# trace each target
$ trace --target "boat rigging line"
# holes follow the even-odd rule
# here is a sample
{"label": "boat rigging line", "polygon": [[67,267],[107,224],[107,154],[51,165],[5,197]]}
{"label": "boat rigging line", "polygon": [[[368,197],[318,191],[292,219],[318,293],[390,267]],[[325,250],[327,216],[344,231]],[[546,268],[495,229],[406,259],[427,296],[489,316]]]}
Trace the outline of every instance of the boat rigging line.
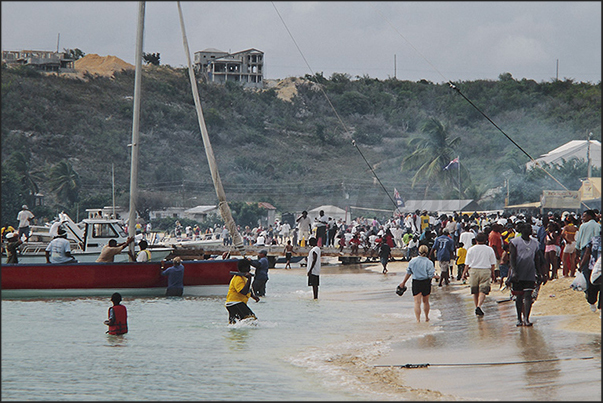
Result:
{"label": "boat rigging line", "polygon": [[[316,75],[307,60],[288,27],[274,3],[275,2],[270,1],[284,26],[304,61],[306,65],[312,74],[312,75]],[[352,147],[353,145],[360,154],[374,176],[381,186],[396,209],[398,208],[396,203],[379,178],[374,170],[362,153],[355,140],[352,139]],[[319,89],[324,96],[337,118],[344,130],[347,135],[352,138],[352,136],[349,130],[345,124],[326,93],[320,84],[318,86]]]}
{"label": "boat rigging line", "polygon": [[474,363],[441,363],[431,364],[429,363],[413,364],[408,363],[403,365],[376,365],[373,367],[405,368],[412,369],[418,368],[439,367],[448,367],[471,366],[490,366],[509,365],[526,364],[548,362],[552,362],[566,360],[582,360],[593,359],[593,356],[589,356],[587,357],[571,357],[547,359],[533,360],[518,361],[508,362],[496,362]]}
{"label": "boat rigging line", "polygon": [[203,115],[195,74],[192,65],[188,43],[180,1],[177,4],[183,40],[184,50],[187,58],[190,83],[198,118],[199,125],[212,179],[219,202],[219,210],[224,221],[233,240],[233,244],[239,251],[244,258],[245,256],[245,250],[243,240],[238,230],[227,201],[218,170],[217,165],[205,123]]}
{"label": "boat rigging line", "polygon": [[[374,9],[402,39],[404,39],[416,53],[438,73],[450,87],[450,88],[454,90],[483,116],[514,145],[533,162],[535,166],[539,168],[565,190],[569,192],[569,189],[550,173],[542,167],[538,161],[537,161],[526,151],[508,135],[489,117],[485,113],[463,94],[461,90],[450,80],[446,77],[422,54],[414,47],[410,41],[403,36],[389,20],[386,16],[381,13],[372,3],[371,5]],[[581,201],[581,203],[588,209],[589,207]]]}

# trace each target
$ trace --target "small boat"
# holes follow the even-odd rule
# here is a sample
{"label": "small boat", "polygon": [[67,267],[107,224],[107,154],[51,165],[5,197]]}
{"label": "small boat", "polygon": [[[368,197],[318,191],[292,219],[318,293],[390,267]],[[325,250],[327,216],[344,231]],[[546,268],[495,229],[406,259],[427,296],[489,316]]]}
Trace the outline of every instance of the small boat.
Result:
{"label": "small boat", "polygon": [[[67,238],[70,242],[72,254],[79,262],[95,262],[104,246],[108,244],[110,239],[115,239],[118,244],[126,241],[127,237],[122,220],[103,217],[90,217],[77,224],[65,213],[61,212],[58,216],[62,228],[67,232]],[[32,226],[32,231],[28,241],[19,247],[18,263],[29,264],[39,264],[46,263],[45,250],[52,237],[49,232],[51,227],[43,226]],[[149,245],[151,253],[151,261],[158,262],[165,258],[173,251],[173,247]],[[125,251],[113,258],[117,262],[127,262],[131,259]]]}
{"label": "small boat", "polygon": [[[167,276],[161,276],[161,262],[152,262],[94,263],[56,264],[2,264],[1,293],[2,298],[78,297],[99,296],[109,296],[118,291],[124,296],[133,297],[138,296],[145,297],[164,296],[167,285]],[[184,296],[202,296],[225,295],[231,278],[230,271],[237,271],[237,259],[213,260],[184,261]]]}

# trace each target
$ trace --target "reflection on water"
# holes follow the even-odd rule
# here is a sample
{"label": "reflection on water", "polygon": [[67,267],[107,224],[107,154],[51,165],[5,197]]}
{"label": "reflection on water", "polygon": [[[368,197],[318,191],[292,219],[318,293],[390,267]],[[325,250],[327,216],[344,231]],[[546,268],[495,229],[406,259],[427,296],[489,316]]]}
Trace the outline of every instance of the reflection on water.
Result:
{"label": "reflection on water", "polygon": [[[530,386],[530,391],[533,395],[532,399],[545,400],[551,400],[555,399],[557,392],[557,382],[560,375],[559,361],[553,361],[530,363],[521,366],[521,370],[525,373],[527,382]],[[516,337],[516,343],[521,356],[524,361],[551,360],[557,357],[542,335],[540,329],[532,327],[520,327],[518,337]]]}

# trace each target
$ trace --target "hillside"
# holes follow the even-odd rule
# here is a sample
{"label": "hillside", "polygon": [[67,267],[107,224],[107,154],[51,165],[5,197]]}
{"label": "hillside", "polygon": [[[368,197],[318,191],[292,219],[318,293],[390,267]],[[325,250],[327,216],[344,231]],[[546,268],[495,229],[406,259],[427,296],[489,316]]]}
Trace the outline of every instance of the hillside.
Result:
{"label": "hillside", "polygon": [[[391,201],[367,165],[367,160],[383,185],[392,193],[394,187],[407,199],[456,197],[457,191],[422,181],[410,186],[415,170],[401,170],[401,161],[415,150],[407,142],[414,137],[421,137],[423,123],[433,117],[445,123],[451,137],[461,137],[452,155],[461,156],[467,194],[478,198],[489,189],[503,186],[506,175],[516,181],[511,191],[511,203],[529,201],[536,190],[524,191],[522,169],[528,158],[476,110],[446,84],[351,77],[338,73],[328,79],[320,75],[284,79],[261,91],[245,90],[233,83],[221,87],[198,82],[205,119],[227,197],[230,201],[269,201],[282,212],[302,210],[324,204],[391,209]],[[111,172],[114,165],[117,202],[127,205],[129,182],[134,71],[116,58],[90,55],[78,60],[77,70],[89,72],[78,79],[41,74],[27,69],[2,69],[2,166],[16,153],[21,153],[32,178],[37,178],[40,193],[46,194],[48,204],[66,206],[47,179],[52,166],[67,159],[81,180],[77,197],[80,207],[97,207],[111,202]],[[217,202],[200,134],[187,71],[166,66],[143,67],[139,184],[145,209],[165,205],[192,206]],[[499,81],[477,81],[457,83],[458,87],[534,159],[571,139],[583,139],[589,131],[601,139],[601,86],[567,81],[540,83],[528,80],[517,81],[504,73]],[[498,195],[488,203],[501,206],[504,195]],[[337,113],[333,111],[320,88],[327,94]]]}

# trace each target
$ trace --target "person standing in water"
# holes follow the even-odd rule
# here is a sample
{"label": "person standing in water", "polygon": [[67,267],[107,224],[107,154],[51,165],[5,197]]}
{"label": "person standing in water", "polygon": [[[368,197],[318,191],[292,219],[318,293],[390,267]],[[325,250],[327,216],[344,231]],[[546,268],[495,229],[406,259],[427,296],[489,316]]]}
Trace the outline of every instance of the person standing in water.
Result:
{"label": "person standing in water", "polygon": [[168,276],[168,285],[166,291],[166,296],[182,296],[184,287],[183,282],[184,272],[184,268],[181,257],[177,256],[173,258],[173,266],[164,270],[163,261],[161,263],[161,275]]}
{"label": "person standing in water", "polygon": [[425,316],[425,321],[429,322],[429,315],[430,307],[429,298],[431,291],[431,281],[435,274],[435,267],[432,261],[427,257],[429,253],[429,249],[427,245],[421,245],[418,251],[419,255],[411,259],[408,265],[405,277],[399,285],[403,290],[407,281],[412,277],[412,290],[414,301],[414,311],[417,322],[420,322],[421,308],[421,303],[423,303],[423,309]]}
{"label": "person standing in water", "polygon": [[321,249],[317,245],[317,238],[313,237],[310,237],[309,244],[312,248],[309,252],[307,260],[308,261],[307,266],[308,286],[311,286],[313,290],[313,298],[318,299],[319,278],[321,266]]}
{"label": "person standing in water", "polygon": [[260,298],[256,296],[251,288],[251,279],[252,275],[250,272],[251,265],[249,260],[245,259],[242,259],[237,262],[237,267],[239,274],[234,275],[230,281],[225,306],[229,314],[229,324],[235,324],[237,320],[240,320],[250,318],[257,319],[252,310],[248,307],[247,302],[250,297],[254,299],[257,303]]}
{"label": "person standing in water", "polygon": [[106,325],[110,327],[106,333],[113,335],[120,335],[124,334],[128,332],[127,319],[127,310],[125,306],[120,304],[122,300],[121,294],[116,292],[117,293],[112,294],[111,300],[113,304],[113,306],[109,308],[108,313],[109,319],[104,321],[105,326]]}
{"label": "person standing in water", "polygon": [[290,264],[292,255],[293,247],[291,243],[291,240],[289,240],[288,239],[287,244],[284,249],[286,261],[285,269],[291,269],[291,265]]}

